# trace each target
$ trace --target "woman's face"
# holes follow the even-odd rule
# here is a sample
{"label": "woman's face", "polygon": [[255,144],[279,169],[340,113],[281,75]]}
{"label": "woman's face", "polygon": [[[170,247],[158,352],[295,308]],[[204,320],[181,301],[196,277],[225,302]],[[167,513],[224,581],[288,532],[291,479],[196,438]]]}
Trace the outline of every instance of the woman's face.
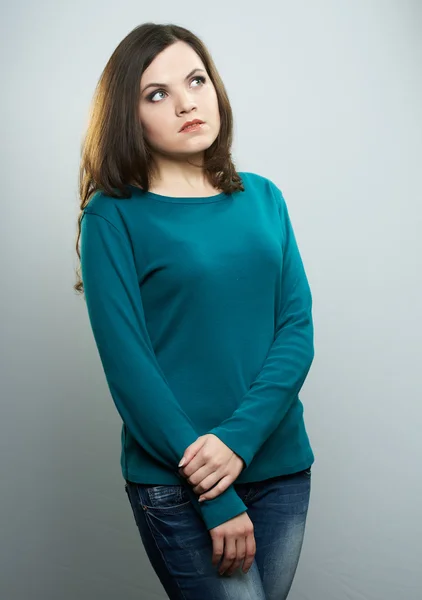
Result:
{"label": "woman's face", "polygon": [[[141,77],[140,87],[141,91],[139,113],[145,136],[152,150],[160,154],[178,156],[183,159],[188,155],[200,153],[210,147],[217,137],[220,129],[220,118],[216,91],[200,58],[192,48],[184,42],[176,42],[157,55]],[[200,118],[204,123],[197,131],[185,132],[180,131],[185,122]]]}

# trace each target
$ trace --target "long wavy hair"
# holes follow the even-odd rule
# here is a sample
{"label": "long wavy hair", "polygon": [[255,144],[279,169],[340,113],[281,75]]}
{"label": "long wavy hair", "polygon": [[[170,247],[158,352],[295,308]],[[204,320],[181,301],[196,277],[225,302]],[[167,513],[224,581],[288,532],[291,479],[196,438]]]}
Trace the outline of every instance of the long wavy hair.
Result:
{"label": "long wavy hair", "polygon": [[132,30],[119,44],[108,61],[97,84],[91,104],[88,125],[82,142],[79,181],[80,212],[78,217],[76,247],[79,263],[76,270],[77,282],[73,287],[79,293],[83,294],[83,282],[81,277],[80,250],[81,223],[84,210],[96,190],[116,198],[129,198],[131,192],[125,187],[129,184],[140,186],[144,191],[149,191],[155,166],[148,142],[145,138],[138,114],[138,107],[140,99],[140,81],[143,73],[159,53],[177,41],[184,41],[192,47],[201,59],[216,90],[221,124],[218,136],[211,146],[204,151],[203,169],[213,187],[227,193],[244,190],[241,178],[236,171],[231,154],[233,131],[233,116],[227,93],[210,54],[202,41],[188,29],[172,24],[145,23]]}

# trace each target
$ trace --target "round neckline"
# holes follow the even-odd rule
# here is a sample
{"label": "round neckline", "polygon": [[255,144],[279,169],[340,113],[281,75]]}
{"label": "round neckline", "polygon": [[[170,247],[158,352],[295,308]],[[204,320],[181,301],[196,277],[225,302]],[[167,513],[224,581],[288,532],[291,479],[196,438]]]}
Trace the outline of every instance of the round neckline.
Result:
{"label": "round neckline", "polygon": [[176,203],[184,203],[182,204],[191,203],[205,203],[216,202],[224,199],[228,199],[231,194],[221,192],[212,196],[203,196],[183,197],[179,197],[167,196],[148,191],[147,192],[136,186],[129,184],[129,187],[135,190],[141,194],[146,196],[154,200],[163,202]]}

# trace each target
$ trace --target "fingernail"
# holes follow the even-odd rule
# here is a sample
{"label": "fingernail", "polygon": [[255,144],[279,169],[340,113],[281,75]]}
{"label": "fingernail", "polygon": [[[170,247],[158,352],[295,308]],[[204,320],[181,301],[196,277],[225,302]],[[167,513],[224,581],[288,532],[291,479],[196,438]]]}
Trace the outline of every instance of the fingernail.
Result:
{"label": "fingernail", "polygon": [[185,462],[185,457],[183,457],[178,466],[181,467],[182,467]]}
{"label": "fingernail", "polygon": [[198,501],[201,502],[202,502],[206,499],[204,498],[202,498],[200,497]]}

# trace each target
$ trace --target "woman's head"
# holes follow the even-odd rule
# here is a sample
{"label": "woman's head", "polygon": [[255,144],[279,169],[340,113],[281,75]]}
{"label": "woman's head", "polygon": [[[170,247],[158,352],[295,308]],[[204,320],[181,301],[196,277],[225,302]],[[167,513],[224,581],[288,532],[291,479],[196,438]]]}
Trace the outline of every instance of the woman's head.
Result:
{"label": "woman's head", "polygon": [[[226,191],[236,173],[231,162],[231,152],[233,121],[232,112],[227,93],[210,54],[201,40],[190,31],[180,26],[147,23],[133,29],[117,46],[105,67],[97,85],[91,107],[91,113],[83,144],[80,177],[82,191],[99,189],[113,195],[113,188],[124,194],[124,186],[132,181],[148,191],[155,168],[154,155],[160,153],[178,159],[203,153],[203,169],[208,173],[213,184]],[[186,121],[198,118],[206,122],[200,133],[179,133],[179,129]],[[196,77],[205,76],[205,83],[191,77],[185,82],[185,78],[196,66],[206,71],[194,73]],[[159,92],[160,86],[143,91],[148,83],[163,83],[169,87]],[[152,91],[154,100],[149,102]]]}
{"label": "woman's head", "polygon": [[[144,138],[151,151],[177,160],[198,155],[200,165],[202,155],[214,142],[219,135],[221,122],[217,90],[203,61],[194,48],[184,41],[178,41],[168,46],[157,55],[142,75],[140,85],[139,115]],[[204,121],[197,131],[181,131],[184,124],[195,119]]]}
{"label": "woman's head", "polygon": [[[214,187],[228,193],[244,189],[235,168],[231,155],[233,128],[233,116],[227,93],[210,54],[202,41],[190,31],[177,25],[146,23],[135,28],[119,43],[107,63],[99,79],[91,106],[88,124],[82,144],[79,178],[80,210],[76,248],[79,257],[80,225],[83,211],[93,193],[98,190],[115,197],[128,197],[131,191],[126,187],[131,183],[148,191],[156,170],[156,156],[161,155],[177,160],[189,160],[201,167]],[[199,133],[179,133],[182,124],[196,118],[206,122]],[[80,277],[74,287],[79,293],[84,289]],[[166,88],[160,85],[143,90],[150,83],[166,84]],[[197,71],[185,79],[194,68],[201,68],[205,72]]]}

